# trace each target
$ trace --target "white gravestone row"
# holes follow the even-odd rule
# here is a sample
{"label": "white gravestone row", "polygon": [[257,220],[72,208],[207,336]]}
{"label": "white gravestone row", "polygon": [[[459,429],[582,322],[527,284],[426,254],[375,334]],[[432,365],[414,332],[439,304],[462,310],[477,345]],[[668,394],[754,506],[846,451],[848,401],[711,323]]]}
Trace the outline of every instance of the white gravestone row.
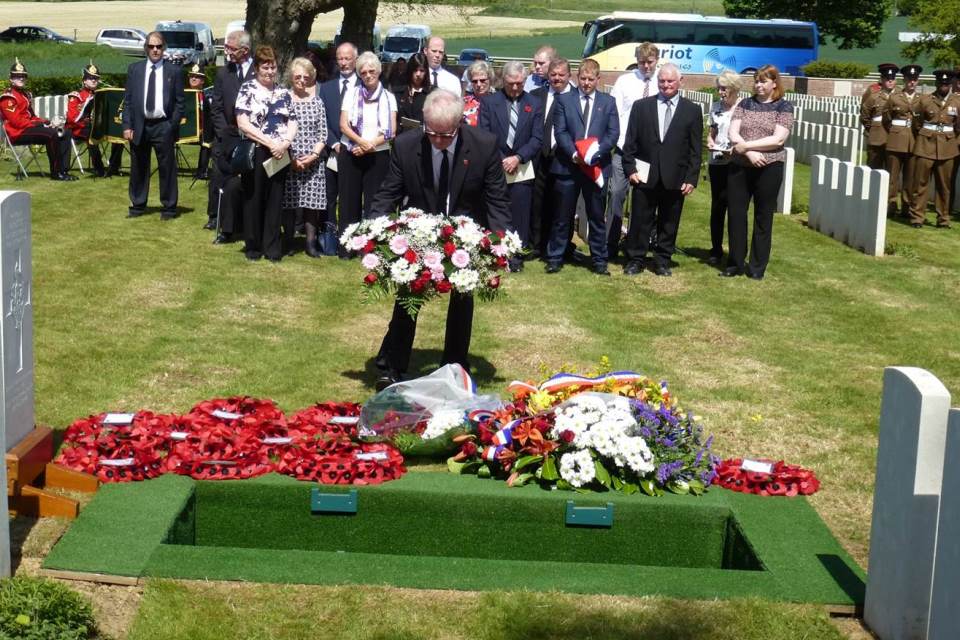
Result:
{"label": "white gravestone row", "polygon": [[884,170],[876,170],[816,154],[811,165],[808,226],[852,247],[862,250],[869,255],[880,256],[884,255],[889,182],[889,174]]}
{"label": "white gravestone row", "polygon": [[830,110],[810,109],[801,109],[795,120],[820,124],[825,124],[860,129],[861,126],[859,113],[847,113]]}
{"label": "white gravestone row", "polygon": [[861,98],[858,96],[817,96],[806,94],[795,94],[791,93],[784,97],[796,106],[807,109],[830,110],[841,112],[854,113],[859,113]]}
{"label": "white gravestone row", "polygon": [[794,123],[793,130],[791,134],[791,144],[796,150],[798,162],[805,164],[812,164],[812,157],[816,155],[824,155],[859,164],[863,143],[861,130],[854,128],[800,121]]}
{"label": "white gravestone row", "polygon": [[[34,384],[32,304],[31,206],[29,193],[4,191],[0,195],[0,315],[0,396],[4,402],[0,415],[0,442],[4,442],[4,454],[23,439],[34,428]],[[5,516],[8,509],[7,495],[5,489],[0,495],[0,514],[4,514],[4,522],[0,523],[0,576],[9,576],[11,567],[9,529]],[[0,466],[0,485],[7,488],[6,465]]]}
{"label": "white gravestone row", "polygon": [[960,549],[960,497],[956,490],[960,481],[960,465],[944,463],[960,455],[960,411],[950,411],[950,394],[937,378],[925,370],[911,367],[888,367],[884,373],[869,558],[869,572],[866,590],[864,616],[866,624],[883,640],[956,640],[960,624],[957,603],[960,599]]}
{"label": "white gravestone row", "polygon": [[697,104],[701,107],[702,114],[705,115],[709,112],[714,99],[712,93],[701,91],[681,90],[681,95],[686,98]]}
{"label": "white gravestone row", "polygon": [[792,193],[794,180],[795,150],[791,147],[785,147],[786,159],[784,163],[784,175],[778,195],[776,211],[785,214],[790,214],[792,206]]}

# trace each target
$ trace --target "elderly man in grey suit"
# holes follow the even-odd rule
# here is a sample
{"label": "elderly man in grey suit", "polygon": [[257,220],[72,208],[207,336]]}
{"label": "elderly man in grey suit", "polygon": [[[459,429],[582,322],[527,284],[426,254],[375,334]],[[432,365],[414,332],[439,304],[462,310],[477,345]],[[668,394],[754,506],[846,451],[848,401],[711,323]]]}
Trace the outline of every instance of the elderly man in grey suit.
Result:
{"label": "elderly man in grey suit", "polygon": [[163,59],[165,40],[160,32],[151,32],[147,37],[144,47],[148,59],[133,63],[128,67],[122,116],[123,136],[131,144],[131,166],[129,188],[130,205],[128,214],[131,218],[143,215],[148,199],[150,176],[150,151],[154,150],[157,157],[160,180],[161,220],[169,220],[177,217],[178,186],[175,146],[179,133],[179,124],[184,110],[183,75],[181,67]]}

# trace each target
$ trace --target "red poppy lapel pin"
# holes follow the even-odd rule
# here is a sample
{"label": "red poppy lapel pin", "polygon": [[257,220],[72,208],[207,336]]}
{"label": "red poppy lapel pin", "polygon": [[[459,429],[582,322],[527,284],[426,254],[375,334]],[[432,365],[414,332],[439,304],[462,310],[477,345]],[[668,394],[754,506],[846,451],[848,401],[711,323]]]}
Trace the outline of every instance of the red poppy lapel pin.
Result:
{"label": "red poppy lapel pin", "polygon": [[528,113],[532,112],[532,108],[531,105],[526,105],[524,106],[524,110],[527,114]]}
{"label": "red poppy lapel pin", "polygon": [[468,167],[469,165],[469,159],[465,158],[463,160],[463,165],[464,167]]}

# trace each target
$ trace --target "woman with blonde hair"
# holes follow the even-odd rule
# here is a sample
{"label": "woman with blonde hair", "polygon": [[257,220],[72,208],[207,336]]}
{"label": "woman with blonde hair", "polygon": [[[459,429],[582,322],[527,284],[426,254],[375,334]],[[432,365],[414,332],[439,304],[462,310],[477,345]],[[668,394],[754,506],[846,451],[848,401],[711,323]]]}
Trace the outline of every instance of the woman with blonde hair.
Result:
{"label": "woman with blonde hair", "polygon": [[711,214],[710,218],[711,246],[708,263],[712,265],[719,265],[723,256],[723,239],[726,214],[728,206],[727,195],[727,186],[731,153],[728,135],[729,127],[734,110],[739,102],[740,79],[739,75],[729,70],[725,70],[716,78],[716,88],[720,99],[714,103],[709,113],[709,126],[707,140],[707,146],[709,151],[708,170],[711,189]]}
{"label": "woman with blonde hair", "polygon": [[470,126],[477,126],[480,106],[480,100],[483,96],[493,92],[493,72],[487,61],[477,60],[471,64],[467,70],[470,87],[464,99],[464,122]]}
{"label": "woman with blonde hair", "polygon": [[[327,134],[326,113],[322,100],[317,96],[316,69],[309,59],[299,56],[290,63],[288,75],[292,92],[292,111],[297,121],[297,130],[291,148],[291,170],[286,177],[283,205],[289,220],[293,211],[299,208],[302,212],[306,236],[305,253],[316,258],[322,255],[317,246],[317,232],[319,226],[327,221],[326,202],[325,173],[322,159]],[[292,225],[290,231],[285,230],[288,236],[292,230]]]}
{"label": "woman with blonde hair", "polygon": [[[778,69],[772,65],[765,65],[754,73],[754,95],[739,102],[733,113],[728,135],[733,155],[728,181],[729,223],[728,235],[729,249],[728,267],[719,275],[731,277],[743,274],[760,281],[764,277],[771,252],[773,217],[784,173],[785,145],[794,120],[793,105],[784,99],[784,91]],[[754,221],[749,260],[747,265],[747,240],[748,212],[751,199],[754,205]]]}

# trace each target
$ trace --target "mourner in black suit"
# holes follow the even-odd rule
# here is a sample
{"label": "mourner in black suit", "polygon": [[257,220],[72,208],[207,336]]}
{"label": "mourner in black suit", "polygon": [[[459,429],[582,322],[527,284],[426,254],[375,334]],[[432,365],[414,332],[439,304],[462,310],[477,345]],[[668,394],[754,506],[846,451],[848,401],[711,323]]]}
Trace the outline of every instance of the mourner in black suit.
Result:
{"label": "mourner in black suit", "polygon": [[[510,227],[510,206],[501,159],[496,139],[488,133],[471,127],[462,127],[463,100],[449,91],[437,88],[426,98],[424,109],[425,131],[409,131],[397,137],[390,159],[389,171],[372,204],[374,216],[392,213],[406,197],[406,207],[471,217],[480,225],[494,231],[507,231]],[[390,324],[376,360],[381,376],[377,383],[379,389],[400,379],[408,367],[417,323],[400,304],[396,302]],[[469,371],[468,355],[473,319],[473,296],[451,294],[448,310],[442,364],[459,363]]]}
{"label": "mourner in black suit", "polygon": [[623,152],[623,171],[633,188],[631,221],[627,237],[625,275],[635,275],[642,271],[650,243],[651,226],[656,217],[657,232],[652,269],[656,275],[671,276],[671,258],[673,254],[684,200],[697,186],[701,164],[702,132],[703,121],[700,107],[678,95],[683,76],[675,65],[667,62],[658,72],[658,95],[635,101],[632,107]]}
{"label": "mourner in black suit", "polygon": [[[589,240],[593,273],[609,276],[604,215],[606,187],[610,177],[612,152],[619,138],[619,120],[614,99],[596,90],[599,74],[599,66],[594,60],[583,60],[578,73],[578,90],[561,95],[556,99],[554,129],[557,145],[551,171],[554,175],[558,199],[556,218],[551,228],[547,251],[546,273],[557,273],[561,268],[571,235],[570,231],[578,199],[582,193],[590,229]],[[580,140],[595,138],[596,148],[586,157],[575,147]],[[586,172],[598,167],[602,180],[588,176]]]}
{"label": "mourner in black suit", "polygon": [[[481,99],[479,127],[495,135],[502,160],[502,166],[505,173],[517,177],[508,187],[511,209],[512,229],[517,232],[525,248],[531,248],[531,230],[530,215],[532,204],[534,178],[531,165],[530,177],[525,179],[517,174],[529,163],[537,159],[541,151],[543,132],[543,102],[523,90],[525,70],[521,62],[511,61],[505,64],[502,71],[503,89]],[[510,266],[511,271],[519,271],[523,264],[519,257],[512,260]]]}
{"label": "mourner in black suit", "polygon": [[216,229],[216,217],[218,208],[220,213],[220,228],[215,243],[229,242],[239,233],[242,216],[242,201],[240,179],[234,175],[230,167],[230,155],[241,139],[235,111],[237,97],[242,83],[254,77],[254,72],[249,33],[242,31],[229,33],[223,47],[229,63],[218,70],[214,83],[210,109],[215,135],[213,148],[214,176],[210,181],[208,197],[211,206],[208,210],[209,219],[206,228]]}
{"label": "mourner in black suit", "polygon": [[184,102],[184,81],[181,67],[163,59],[165,40],[160,32],[151,32],[147,37],[144,47],[148,59],[133,63],[128,68],[122,117],[124,137],[131,144],[131,163],[129,193],[131,203],[127,217],[138,217],[144,213],[148,198],[150,177],[150,151],[155,150],[159,169],[160,187],[161,219],[168,220],[177,217],[178,188],[175,149]]}
{"label": "mourner in black suit", "polygon": [[549,170],[554,158],[556,144],[554,128],[555,101],[557,97],[575,88],[570,83],[569,61],[561,57],[550,62],[547,74],[549,84],[534,90],[529,93],[543,103],[544,124],[541,150],[538,158],[531,213],[531,233],[532,257],[545,256],[549,233],[553,223],[556,204],[555,190],[555,178]]}
{"label": "mourner in black suit", "polygon": [[[336,157],[340,150],[341,144],[340,114],[344,95],[358,84],[359,78],[356,73],[357,49],[352,43],[344,42],[336,48],[336,62],[338,73],[318,88],[318,94],[324,105],[327,121],[327,138],[325,142],[324,159],[328,155]],[[325,171],[327,213],[327,222],[337,222],[336,216],[339,187],[338,172],[332,169],[327,165]],[[342,234],[346,225],[338,225],[338,237]],[[340,257],[347,258],[346,253],[341,250]]]}

